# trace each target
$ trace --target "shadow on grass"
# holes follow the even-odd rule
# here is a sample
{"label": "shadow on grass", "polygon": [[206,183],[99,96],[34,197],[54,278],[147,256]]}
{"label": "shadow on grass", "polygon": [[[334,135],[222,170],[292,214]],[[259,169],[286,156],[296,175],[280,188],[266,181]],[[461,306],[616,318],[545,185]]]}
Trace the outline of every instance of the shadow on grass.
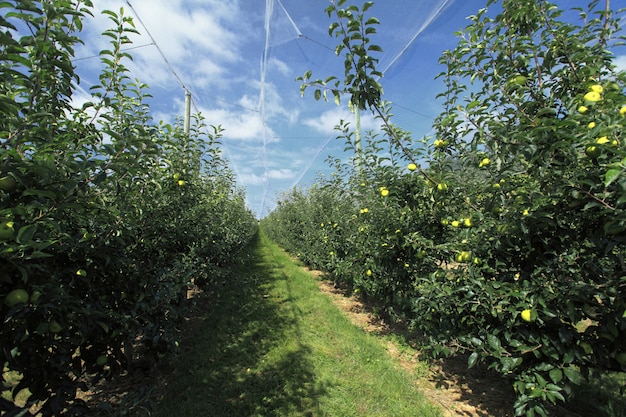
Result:
{"label": "shadow on grass", "polygon": [[319,416],[317,405],[319,397],[325,394],[325,388],[318,382],[309,362],[310,349],[299,342],[297,336],[299,332],[293,310],[288,306],[289,294],[281,293],[272,283],[278,279],[284,279],[263,253],[258,235],[243,255],[247,257],[241,265],[234,268],[232,274],[214,298],[199,297],[196,316],[189,322],[188,337],[175,366],[176,370],[167,378],[165,391],[156,415],[161,416],[181,415],[206,416]]}
{"label": "shadow on grass", "polygon": [[[513,417],[515,397],[512,385],[494,371],[487,369],[487,365],[480,363],[470,369],[467,367],[468,355],[458,355],[436,359],[432,358],[427,355],[419,355],[419,360],[428,365],[429,369],[428,375],[424,377],[437,389],[434,395],[427,395],[431,400],[447,411],[449,415],[464,417]],[[374,298],[363,296],[354,296],[352,288],[334,282],[331,277],[321,274],[319,279],[333,284],[333,292],[353,301],[343,306],[348,312],[368,316],[366,324],[369,332],[382,337],[389,337],[400,345],[410,346],[413,351],[421,351],[428,341],[422,336],[409,328],[409,319],[387,311],[386,306]]]}

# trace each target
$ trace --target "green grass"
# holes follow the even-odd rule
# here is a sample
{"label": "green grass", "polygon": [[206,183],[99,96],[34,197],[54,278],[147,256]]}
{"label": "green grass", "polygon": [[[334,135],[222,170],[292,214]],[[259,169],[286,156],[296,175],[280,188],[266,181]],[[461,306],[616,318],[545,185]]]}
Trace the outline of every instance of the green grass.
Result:
{"label": "green grass", "polygon": [[319,291],[314,279],[261,233],[250,247],[247,261],[235,270],[232,278],[204,310],[205,320],[189,338],[157,410],[157,416],[314,416],[344,417],[351,416],[412,416],[441,416],[440,412],[420,394],[411,376],[393,361],[380,341],[352,324],[328,298]]}

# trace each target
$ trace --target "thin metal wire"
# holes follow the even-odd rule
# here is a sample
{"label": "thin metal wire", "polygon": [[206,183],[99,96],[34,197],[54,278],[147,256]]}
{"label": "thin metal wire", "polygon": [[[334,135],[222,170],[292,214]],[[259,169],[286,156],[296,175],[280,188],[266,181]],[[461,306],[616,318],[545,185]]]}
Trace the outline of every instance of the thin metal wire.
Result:
{"label": "thin metal wire", "polygon": [[[124,52],[129,51],[146,47],[156,45],[152,42],[150,43],[136,46],[122,49],[119,51]],[[73,62],[81,61],[91,59],[98,58],[102,55],[99,54],[98,55],[94,55],[85,57],[77,58],[70,60]]]}
{"label": "thin metal wire", "polygon": [[135,15],[137,19],[142,26],[146,33],[149,37],[164,61],[170,71],[174,76],[177,80],[182,88],[187,92],[189,92],[189,90],[169,61],[156,41],[150,32],[129,0],[126,0],[126,2],[131,9]]}

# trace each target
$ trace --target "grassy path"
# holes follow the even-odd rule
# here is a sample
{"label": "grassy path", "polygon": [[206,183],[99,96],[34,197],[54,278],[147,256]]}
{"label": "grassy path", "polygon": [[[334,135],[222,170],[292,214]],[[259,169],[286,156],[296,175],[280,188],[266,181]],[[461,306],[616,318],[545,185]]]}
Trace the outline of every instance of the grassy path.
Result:
{"label": "grassy path", "polygon": [[441,415],[418,391],[411,377],[394,362],[377,339],[351,324],[329,298],[320,292],[314,279],[261,233],[249,249],[245,263],[235,269],[233,277],[224,287],[217,299],[212,299],[204,306],[196,328],[185,343],[182,354],[158,408],[157,416],[231,417],[244,416],[322,416],[337,417],[352,416],[427,417]]}

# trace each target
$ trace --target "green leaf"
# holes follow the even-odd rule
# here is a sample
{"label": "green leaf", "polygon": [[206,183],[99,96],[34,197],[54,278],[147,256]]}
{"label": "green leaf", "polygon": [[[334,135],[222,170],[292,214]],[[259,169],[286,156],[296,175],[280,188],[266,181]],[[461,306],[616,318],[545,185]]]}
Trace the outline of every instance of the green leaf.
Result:
{"label": "green leaf", "polygon": [[549,373],[550,378],[555,384],[559,382],[563,379],[563,371],[560,369],[552,369]]}
{"label": "green leaf", "polygon": [[472,337],[474,338],[471,338],[470,342],[473,346],[478,347],[482,346],[483,344],[483,343],[482,339],[476,337]]}
{"label": "green leaf", "polygon": [[605,177],[605,187],[607,187],[614,181],[619,177],[622,172],[622,170],[616,169],[610,169],[606,172]]}
{"label": "green leaf", "polygon": [[333,36],[333,35],[335,31],[339,26],[339,24],[338,22],[334,22],[329,26],[328,30],[329,36]]}
{"label": "green leaf", "polygon": [[27,189],[21,194],[24,196],[35,196],[48,198],[52,200],[56,199],[57,196],[53,191],[37,189]]}
{"label": "green leaf", "polygon": [[[555,398],[563,402],[567,401],[566,400],[564,396],[558,391],[554,390],[555,391],[549,391],[549,394],[553,396]],[[554,404],[554,401],[553,402]]]}
{"label": "green leaf", "polygon": [[481,103],[477,100],[474,100],[466,106],[466,110],[470,110],[475,107],[479,105]]}
{"label": "green leaf", "polygon": [[37,229],[37,224],[32,224],[34,225],[27,225],[20,228],[17,235],[16,240],[18,243],[23,244],[27,244],[31,242],[35,233],[36,233]]}
{"label": "green leaf", "polygon": [[97,320],[96,319],[96,323],[107,333],[110,331],[110,327],[105,323],[101,321]]}
{"label": "green leaf", "polygon": [[570,381],[575,384],[579,384],[583,382],[583,378],[579,371],[575,368],[571,366],[570,367],[564,368],[563,371],[565,377]]}
{"label": "green leaf", "polygon": [[468,368],[472,368],[476,363],[479,358],[479,356],[478,352],[474,352],[469,356],[468,361]]}
{"label": "green leaf", "polygon": [[488,334],[490,335],[487,335],[487,341],[489,345],[494,351],[499,352],[501,349],[501,343],[498,337],[492,334]]}
{"label": "green leaf", "polygon": [[374,4],[374,2],[372,1],[367,1],[369,2],[365,2],[362,7],[362,11],[365,12],[371,8]]}

